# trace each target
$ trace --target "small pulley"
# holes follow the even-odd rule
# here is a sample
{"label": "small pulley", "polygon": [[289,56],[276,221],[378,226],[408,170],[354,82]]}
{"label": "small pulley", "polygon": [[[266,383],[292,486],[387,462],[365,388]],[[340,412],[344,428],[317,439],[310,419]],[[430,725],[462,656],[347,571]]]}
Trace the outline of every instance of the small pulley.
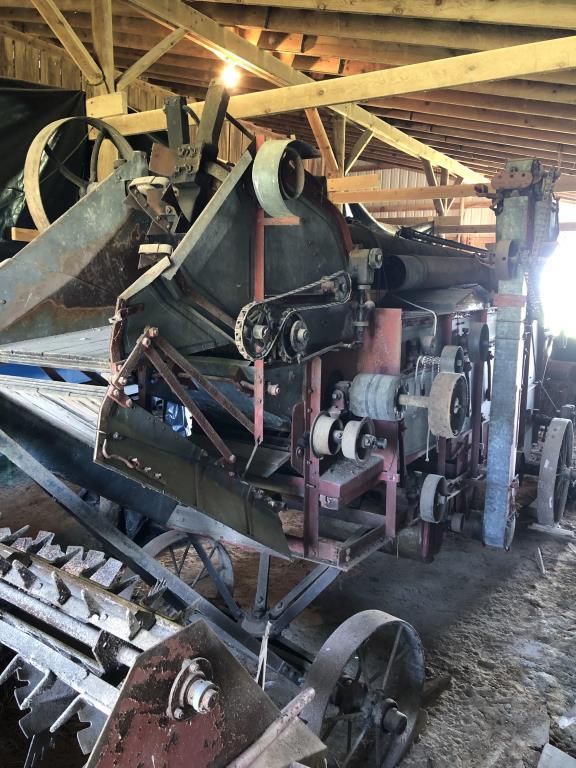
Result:
{"label": "small pulley", "polygon": [[439,360],[439,367],[441,372],[454,373],[463,373],[464,369],[464,353],[461,346],[451,345],[445,345],[442,350]]}
{"label": "small pulley", "polygon": [[421,489],[419,507],[420,518],[426,522],[436,524],[441,522],[445,519],[447,498],[448,494],[447,483],[444,476],[435,474],[428,474],[425,478]]}
{"label": "small pulley", "polygon": [[316,457],[331,456],[337,454],[341,447],[344,429],[342,421],[336,416],[332,416],[328,413],[323,412],[318,415],[312,427],[311,434],[311,443],[313,451]]}
{"label": "small pulley", "polygon": [[344,429],[342,437],[342,454],[348,459],[360,465],[366,462],[375,448],[385,448],[385,441],[378,439],[375,434],[375,429],[373,421],[369,418],[365,418],[360,420],[353,420],[348,422]]}

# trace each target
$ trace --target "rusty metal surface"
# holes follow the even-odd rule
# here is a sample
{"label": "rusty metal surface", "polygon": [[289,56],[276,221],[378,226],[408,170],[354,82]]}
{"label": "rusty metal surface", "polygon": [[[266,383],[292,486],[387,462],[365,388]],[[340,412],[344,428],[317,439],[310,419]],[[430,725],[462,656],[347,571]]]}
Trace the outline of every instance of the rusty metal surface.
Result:
{"label": "rusty metal surface", "polygon": [[[140,655],[124,683],[117,703],[88,764],[88,768],[138,768],[145,764],[160,768],[205,768],[223,768],[236,758],[274,722],[280,713],[267,696],[204,622],[199,621]],[[207,658],[212,665],[213,680],[219,689],[218,702],[213,710],[205,715],[198,714],[183,722],[169,719],[166,710],[170,689],[184,661],[197,656]],[[284,739],[276,741],[275,750],[267,751],[265,765],[269,768],[280,768],[295,760],[301,760],[323,751],[323,744],[299,721],[295,721]]]}

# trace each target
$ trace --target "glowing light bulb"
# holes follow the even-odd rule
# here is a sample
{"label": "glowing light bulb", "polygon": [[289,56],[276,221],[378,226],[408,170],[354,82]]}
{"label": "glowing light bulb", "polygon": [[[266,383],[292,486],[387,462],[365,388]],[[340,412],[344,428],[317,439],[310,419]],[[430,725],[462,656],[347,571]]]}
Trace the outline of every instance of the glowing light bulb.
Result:
{"label": "glowing light bulb", "polygon": [[240,80],[240,72],[237,67],[231,64],[227,64],[221,73],[221,79],[225,87],[230,90],[234,89],[238,84]]}

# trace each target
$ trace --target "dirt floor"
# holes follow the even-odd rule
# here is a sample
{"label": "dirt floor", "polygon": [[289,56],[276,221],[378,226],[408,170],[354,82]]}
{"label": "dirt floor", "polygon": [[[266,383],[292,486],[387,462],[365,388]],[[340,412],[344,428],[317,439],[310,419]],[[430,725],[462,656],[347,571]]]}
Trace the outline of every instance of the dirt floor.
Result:
{"label": "dirt floor", "polygon": [[[576,701],[576,545],[520,529],[510,553],[491,551],[474,542],[449,537],[434,564],[426,565],[377,553],[351,572],[343,575],[314,603],[295,626],[292,635],[315,650],[332,630],[352,613],[375,607],[411,622],[421,634],[427,655],[427,676],[439,683],[439,693],[427,703],[427,723],[402,768],[442,768],[450,766],[473,768],[528,768],[536,766],[543,743],[550,741],[576,758],[576,725],[562,731],[557,724],[558,717]],[[45,495],[18,475],[3,476],[10,484],[0,488],[0,526],[18,527],[28,521],[33,531],[41,528],[57,532],[59,543],[91,543],[90,538]],[[1,766],[22,766],[19,755],[24,741],[17,732],[16,715],[5,703],[0,742]],[[239,593],[248,590],[255,564],[247,558],[235,569]],[[281,566],[283,584],[297,577],[303,566],[300,562]],[[58,763],[49,757],[41,766],[82,765],[71,760]],[[568,512],[564,525],[576,531],[576,512]],[[541,573],[536,558],[540,546],[547,575]],[[5,690],[0,702],[8,701]]]}

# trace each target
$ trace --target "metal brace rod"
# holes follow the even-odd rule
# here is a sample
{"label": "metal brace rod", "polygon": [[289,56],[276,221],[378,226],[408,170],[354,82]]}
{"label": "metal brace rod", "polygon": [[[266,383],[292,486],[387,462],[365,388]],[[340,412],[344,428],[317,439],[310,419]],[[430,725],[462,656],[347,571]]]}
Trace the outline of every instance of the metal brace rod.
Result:
{"label": "metal brace rod", "polygon": [[236,420],[248,431],[254,435],[254,425],[238,408],[219,392],[217,388],[203,375],[179,352],[163,338],[157,336],[153,343],[184,372],[189,376],[196,385],[204,390]]}
{"label": "metal brace rod", "polygon": [[193,417],[200,426],[206,435],[225,460],[227,462],[231,464],[235,463],[236,458],[210,423],[204,414],[194,401],[189,395],[165,362],[155,350],[151,348],[146,348],[146,355],[173,392],[187,409],[191,412]]}
{"label": "metal brace rod", "polygon": [[190,537],[190,541],[197,553],[210,577],[216,586],[220,594],[235,619],[240,619],[245,615],[233,598],[228,588],[219,575],[201,543],[194,537]]}
{"label": "metal brace rod", "polygon": [[338,568],[321,566],[312,572],[312,574],[317,574],[317,578],[304,589],[297,598],[292,600],[273,622],[272,631],[274,634],[278,634],[284,630],[292,621],[297,616],[311,604],[316,598],[320,594],[339,576],[340,572]]}

